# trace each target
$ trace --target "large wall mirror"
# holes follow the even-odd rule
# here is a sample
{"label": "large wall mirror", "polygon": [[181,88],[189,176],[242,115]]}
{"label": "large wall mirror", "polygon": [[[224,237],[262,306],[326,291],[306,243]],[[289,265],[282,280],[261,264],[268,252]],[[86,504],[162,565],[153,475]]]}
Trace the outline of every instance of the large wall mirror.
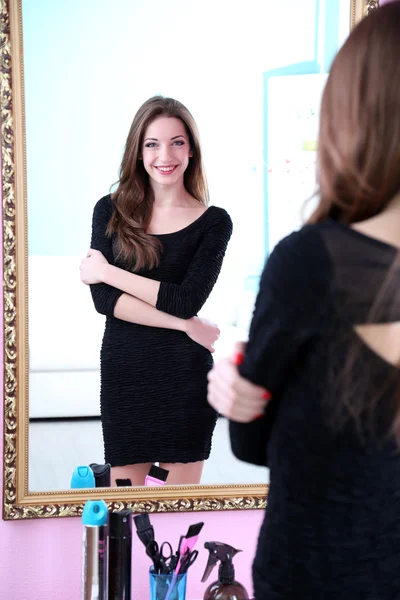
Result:
{"label": "large wall mirror", "polygon": [[136,510],[184,511],[264,508],[266,500],[268,472],[237,461],[230,452],[226,419],[218,418],[210,457],[206,462],[200,485],[70,490],[71,473],[76,466],[104,462],[99,400],[100,380],[100,350],[105,318],[95,312],[88,288],[79,281],[79,264],[89,247],[93,207],[116,180],[126,137],[135,112],[146,99],[156,94],[175,97],[189,107],[199,128],[212,204],[226,208],[235,226],[220,277],[201,314],[219,324],[221,331],[214,358],[230,353],[234,342],[246,338],[261,269],[268,253],[280,238],[301,224],[303,202],[313,193],[319,103],[331,60],[354,24],[379,4],[375,1],[353,0],[234,0],[173,0],[166,2],[138,0],[0,0],[0,19],[4,283],[4,519],[12,519],[78,515],[86,498],[103,498],[115,506],[127,505]]}

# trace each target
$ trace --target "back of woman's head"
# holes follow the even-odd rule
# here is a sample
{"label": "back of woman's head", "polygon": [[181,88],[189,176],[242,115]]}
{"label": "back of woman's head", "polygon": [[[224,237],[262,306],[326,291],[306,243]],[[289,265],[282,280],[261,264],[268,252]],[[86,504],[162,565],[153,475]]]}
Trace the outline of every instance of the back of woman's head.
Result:
{"label": "back of woman's head", "polygon": [[320,202],[310,219],[313,223],[322,221],[329,217],[348,224],[374,216],[383,210],[394,196],[400,192],[400,2],[392,2],[374,11],[356,26],[334,60],[322,98],[318,150],[318,179]]}

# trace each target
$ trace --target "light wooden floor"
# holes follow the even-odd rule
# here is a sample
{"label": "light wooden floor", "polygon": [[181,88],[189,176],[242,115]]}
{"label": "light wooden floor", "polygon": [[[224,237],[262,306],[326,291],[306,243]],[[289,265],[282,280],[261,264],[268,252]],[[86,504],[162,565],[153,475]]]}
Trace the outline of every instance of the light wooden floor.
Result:
{"label": "light wooden floor", "polygon": [[[64,490],[69,488],[72,472],[77,465],[85,465],[104,462],[101,426],[100,421],[70,421],[66,420],[57,422],[34,422],[30,424],[29,439],[29,490],[33,492]],[[265,468],[248,465],[237,460],[232,454],[230,449],[226,419],[219,419],[214,434],[212,452],[210,458],[205,465],[202,481],[203,485],[215,484],[268,483],[268,472]]]}

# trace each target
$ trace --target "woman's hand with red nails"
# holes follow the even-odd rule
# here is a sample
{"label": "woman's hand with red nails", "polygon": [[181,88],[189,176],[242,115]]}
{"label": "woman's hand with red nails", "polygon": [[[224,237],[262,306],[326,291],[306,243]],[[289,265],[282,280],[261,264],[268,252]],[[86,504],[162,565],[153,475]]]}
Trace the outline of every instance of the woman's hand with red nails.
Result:
{"label": "woman's hand with red nails", "polygon": [[244,342],[236,342],[234,346],[234,350],[232,356],[233,363],[237,366],[240,366],[242,363],[244,358],[244,354],[246,347],[246,343]]}
{"label": "woman's hand with red nails", "polygon": [[241,377],[238,371],[238,366],[242,361],[245,348],[245,344],[238,344],[235,348],[232,358],[225,358],[218,361],[208,375],[208,403],[219,413],[233,421],[244,423],[250,422],[262,416],[266,405],[271,397],[269,392],[263,388],[252,383]]}

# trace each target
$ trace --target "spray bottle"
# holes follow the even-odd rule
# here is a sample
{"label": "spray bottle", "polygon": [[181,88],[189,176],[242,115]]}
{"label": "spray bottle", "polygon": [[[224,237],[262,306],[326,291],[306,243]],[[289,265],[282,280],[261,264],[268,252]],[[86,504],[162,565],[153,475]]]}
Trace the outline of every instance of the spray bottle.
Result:
{"label": "spray bottle", "polygon": [[218,561],[220,560],[218,580],[209,585],[204,594],[203,600],[249,600],[249,596],[244,586],[235,580],[235,573],[232,558],[242,550],[237,550],[230,545],[218,542],[206,542],[205,547],[209,552],[209,557],[205,571],[201,581],[205,582]]}
{"label": "spray bottle", "polygon": [[82,513],[83,533],[83,556],[82,579],[82,600],[107,600],[107,531],[108,513],[107,506],[103,500],[95,501],[88,500],[85,505]]}

